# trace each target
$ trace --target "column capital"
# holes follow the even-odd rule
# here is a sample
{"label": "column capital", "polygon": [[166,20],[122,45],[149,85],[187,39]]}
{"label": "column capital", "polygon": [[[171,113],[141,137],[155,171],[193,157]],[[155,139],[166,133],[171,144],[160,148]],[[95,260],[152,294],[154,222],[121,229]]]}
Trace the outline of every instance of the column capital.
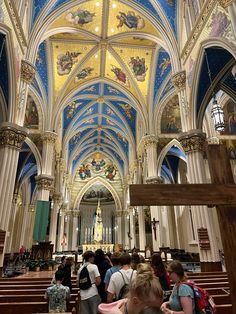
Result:
{"label": "column capital", "polygon": [[60,204],[62,201],[62,194],[60,193],[54,193],[53,196],[52,196],[55,203]]}
{"label": "column capital", "polygon": [[78,210],[73,210],[71,211],[72,213],[73,218],[81,216],[80,215],[80,211]]}
{"label": "column capital", "polygon": [[232,4],[234,0],[219,0],[219,4],[225,9],[226,9]]}
{"label": "column capital", "polygon": [[57,133],[49,131],[44,132],[41,136],[41,138],[44,143],[55,144],[55,142],[57,138]]}
{"label": "column capital", "polygon": [[153,147],[153,146],[157,145],[158,140],[157,139],[155,135],[153,134],[149,134],[151,135],[146,135],[142,137],[143,144],[145,149],[150,148],[148,147]]}
{"label": "column capital", "polygon": [[36,69],[34,65],[30,62],[26,60],[21,60],[21,79],[28,84],[31,84],[35,76]]}
{"label": "column capital", "polygon": [[36,181],[38,188],[50,191],[52,191],[54,188],[53,183],[54,185],[54,177],[49,175],[41,174],[43,175],[36,176]]}
{"label": "column capital", "polygon": [[176,73],[172,75],[172,83],[177,91],[180,91],[184,89],[186,84],[186,71],[184,70],[185,71],[181,71]]}
{"label": "column capital", "polygon": [[20,150],[24,142],[26,137],[27,137],[28,131],[27,129],[15,124],[7,122],[4,122],[0,124],[0,147],[4,147],[7,146],[17,150]]}
{"label": "column capital", "polygon": [[156,177],[150,177],[146,178],[146,184],[160,184],[164,183],[164,181],[163,177],[158,176]]}
{"label": "column capital", "polygon": [[196,151],[203,152],[205,151],[206,134],[201,131],[202,130],[197,129],[181,133],[178,138],[186,154]]}

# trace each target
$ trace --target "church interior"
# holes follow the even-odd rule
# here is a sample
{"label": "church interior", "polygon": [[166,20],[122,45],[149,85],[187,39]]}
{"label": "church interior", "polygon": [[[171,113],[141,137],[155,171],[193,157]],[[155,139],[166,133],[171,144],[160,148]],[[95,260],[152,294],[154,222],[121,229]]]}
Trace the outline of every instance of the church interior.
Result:
{"label": "church interior", "polygon": [[[99,249],[111,252],[118,250],[136,251],[146,257],[153,252],[162,252],[163,258],[173,259],[177,257],[191,263],[188,267],[203,272],[233,271],[235,248],[236,216],[232,207],[236,205],[234,186],[236,174],[236,0],[22,0],[0,0],[0,242],[0,269],[9,255],[19,253],[20,246],[40,259],[40,245],[48,245],[53,256]],[[236,287],[236,276],[232,274],[228,284],[232,292]],[[161,200],[159,187],[166,191],[170,202]],[[235,301],[223,313],[236,313]],[[177,186],[183,189],[171,194]],[[220,185],[211,189],[212,183]],[[230,189],[228,196],[225,185]]]}

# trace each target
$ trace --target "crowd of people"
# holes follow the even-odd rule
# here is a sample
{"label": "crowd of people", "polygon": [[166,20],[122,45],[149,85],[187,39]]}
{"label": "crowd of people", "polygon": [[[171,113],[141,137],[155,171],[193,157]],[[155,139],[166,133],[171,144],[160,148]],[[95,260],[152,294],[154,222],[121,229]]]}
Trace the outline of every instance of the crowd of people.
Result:
{"label": "crowd of people", "polygon": [[[181,262],[176,261],[169,262],[167,268],[159,254],[153,254],[149,262],[145,262],[145,259],[140,255],[136,253],[132,254],[116,252],[110,255],[105,254],[100,248],[95,253],[91,251],[86,251],[83,255],[83,264],[79,269],[77,275],[77,285],[80,289],[80,314],[152,314],[156,313],[173,314],[195,314],[195,306],[193,290],[189,285],[185,284],[186,279]],[[73,259],[69,257],[63,257],[62,262],[55,274],[53,285],[47,289],[45,296],[49,301],[49,312],[66,312],[66,302],[70,299],[70,294],[72,290],[71,277],[71,267],[73,263]],[[174,285],[171,291],[171,280]]]}

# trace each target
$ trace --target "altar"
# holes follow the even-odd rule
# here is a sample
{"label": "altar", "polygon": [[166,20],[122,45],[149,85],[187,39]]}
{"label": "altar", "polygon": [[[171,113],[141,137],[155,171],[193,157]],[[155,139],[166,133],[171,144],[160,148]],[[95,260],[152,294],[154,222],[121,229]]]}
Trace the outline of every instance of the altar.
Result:
{"label": "altar", "polygon": [[98,249],[102,249],[105,253],[109,252],[113,252],[114,248],[114,244],[103,244],[98,243],[94,244],[86,244],[82,245],[83,249],[83,254],[84,252],[89,250],[94,252]]}

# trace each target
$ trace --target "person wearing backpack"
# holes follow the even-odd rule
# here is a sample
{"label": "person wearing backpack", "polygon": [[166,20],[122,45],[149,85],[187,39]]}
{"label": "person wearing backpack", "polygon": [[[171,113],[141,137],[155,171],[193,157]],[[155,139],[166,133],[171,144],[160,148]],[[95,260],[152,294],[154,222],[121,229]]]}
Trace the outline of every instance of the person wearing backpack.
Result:
{"label": "person wearing backpack", "polygon": [[162,303],[161,310],[166,314],[196,314],[195,305],[194,294],[193,290],[189,285],[185,283],[187,279],[185,276],[183,267],[180,262],[175,260],[170,263],[167,270],[169,274],[170,278],[175,284],[170,297],[169,301]]}
{"label": "person wearing backpack", "polygon": [[113,301],[114,296],[117,300],[125,298],[128,291],[128,286],[132,279],[135,279],[137,271],[132,269],[130,265],[131,263],[131,256],[127,253],[123,253],[120,258],[121,269],[117,272],[113,274],[112,274],[107,290],[107,301],[108,303],[113,302]]}
{"label": "person wearing backpack", "polygon": [[101,279],[99,271],[97,266],[93,264],[95,258],[95,254],[91,251],[86,251],[83,255],[84,263],[78,271],[77,278],[77,285],[80,289],[80,295],[81,299],[80,312],[82,314],[88,313],[89,314],[97,314],[98,305],[100,304],[101,300],[98,291],[97,286],[101,283]]}
{"label": "person wearing backpack", "polygon": [[102,314],[157,314],[161,314],[160,308],[163,298],[163,292],[158,279],[154,275],[150,265],[145,263],[140,263],[137,268],[137,276],[132,280],[127,298],[123,299],[107,304],[103,303],[99,305],[99,313]]}
{"label": "person wearing backpack", "polygon": [[118,272],[120,269],[120,259],[121,253],[119,252],[114,252],[111,256],[111,261],[113,266],[109,269],[107,271],[104,279],[105,287],[106,292],[112,275],[112,274]]}

